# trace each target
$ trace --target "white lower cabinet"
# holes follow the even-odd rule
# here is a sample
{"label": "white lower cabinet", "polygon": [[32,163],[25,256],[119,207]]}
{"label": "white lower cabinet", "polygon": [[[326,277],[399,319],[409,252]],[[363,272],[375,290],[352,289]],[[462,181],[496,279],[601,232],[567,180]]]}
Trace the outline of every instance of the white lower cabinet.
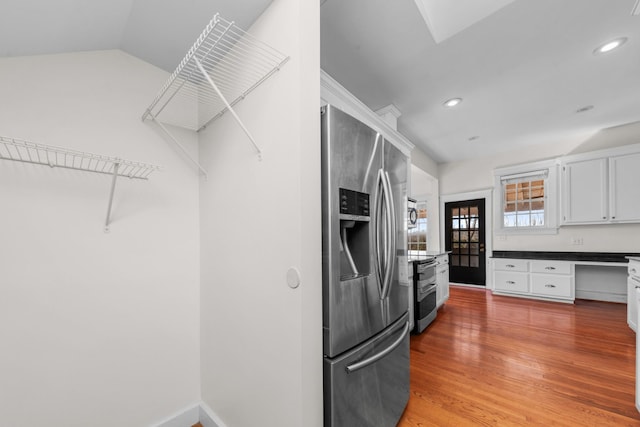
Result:
{"label": "white lower cabinet", "polygon": [[449,273],[448,254],[444,254],[436,257],[437,266],[436,269],[436,291],[437,307],[442,306],[449,297]]}
{"label": "white lower cabinet", "polygon": [[640,287],[640,259],[630,259],[628,266],[627,293],[627,321],[630,328],[637,332],[638,312],[638,305],[636,297],[636,287]]}
{"label": "white lower cabinet", "polygon": [[575,298],[575,283],[574,264],[566,261],[527,260],[519,259],[493,259],[494,288],[492,292],[502,294],[512,294],[527,297],[541,299],[560,300],[564,302],[573,302]]}
{"label": "white lower cabinet", "polygon": [[498,290],[506,292],[527,293],[529,292],[529,282],[528,273],[505,271],[495,271],[495,277],[494,282],[495,290]]}

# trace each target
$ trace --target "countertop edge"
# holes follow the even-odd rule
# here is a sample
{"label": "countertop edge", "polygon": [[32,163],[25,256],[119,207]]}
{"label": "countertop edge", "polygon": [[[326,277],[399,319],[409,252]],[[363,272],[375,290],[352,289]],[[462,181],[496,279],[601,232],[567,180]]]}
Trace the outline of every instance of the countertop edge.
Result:
{"label": "countertop edge", "polygon": [[633,259],[640,260],[640,254],[636,253],[598,252],[563,252],[541,251],[493,251],[491,258],[533,259],[546,260],[569,261],[603,262],[604,263],[628,263],[628,259]]}

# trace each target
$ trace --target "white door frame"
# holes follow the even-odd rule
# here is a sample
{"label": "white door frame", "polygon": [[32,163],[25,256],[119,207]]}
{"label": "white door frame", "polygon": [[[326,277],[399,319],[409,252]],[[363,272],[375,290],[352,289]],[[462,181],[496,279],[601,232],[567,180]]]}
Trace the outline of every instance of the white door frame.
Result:
{"label": "white door frame", "polygon": [[485,286],[488,289],[493,289],[493,284],[490,259],[492,255],[493,233],[493,188],[484,189],[470,192],[442,195],[440,197],[440,239],[443,252],[445,248],[445,203],[463,201],[477,199],[485,199],[485,260],[486,264],[485,269],[486,273]]}

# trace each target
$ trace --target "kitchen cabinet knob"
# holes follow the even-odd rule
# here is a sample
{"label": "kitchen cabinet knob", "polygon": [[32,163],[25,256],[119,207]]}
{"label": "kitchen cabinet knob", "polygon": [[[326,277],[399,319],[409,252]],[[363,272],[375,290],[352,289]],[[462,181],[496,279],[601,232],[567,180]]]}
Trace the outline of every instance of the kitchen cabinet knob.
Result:
{"label": "kitchen cabinet knob", "polygon": [[548,288],[555,288],[556,286],[557,285],[550,284],[546,284],[545,287]]}
{"label": "kitchen cabinet knob", "polygon": [[506,283],[511,285],[516,283],[517,282],[511,281],[507,281]]}
{"label": "kitchen cabinet knob", "polygon": [[547,270],[555,270],[556,268],[552,266],[548,266],[544,268]]}
{"label": "kitchen cabinet knob", "polygon": [[606,219],[606,216],[603,216],[602,219]]}
{"label": "kitchen cabinet knob", "polygon": [[506,267],[509,268],[513,268],[516,266],[512,264],[507,264]]}
{"label": "kitchen cabinet knob", "polygon": [[633,268],[629,271],[633,274],[635,274],[637,272],[635,268]]}

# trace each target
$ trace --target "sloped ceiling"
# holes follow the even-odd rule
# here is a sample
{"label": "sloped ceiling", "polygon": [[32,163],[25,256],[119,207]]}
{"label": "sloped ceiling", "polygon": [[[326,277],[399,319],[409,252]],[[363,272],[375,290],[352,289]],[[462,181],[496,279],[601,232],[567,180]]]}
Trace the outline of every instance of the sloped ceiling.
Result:
{"label": "sloped ceiling", "polygon": [[0,56],[19,56],[110,49],[121,49],[170,72],[175,68],[215,13],[219,12],[225,19],[234,21],[242,28],[248,29],[273,0],[68,0],[2,0],[0,7]]}
{"label": "sloped ceiling", "polygon": [[[327,0],[321,7],[321,67],[374,111],[393,103],[400,111],[398,130],[439,163],[485,157],[539,144],[565,142],[577,145],[603,129],[640,121],[640,17],[630,14],[637,0],[514,0],[478,20],[448,25],[454,32],[437,43],[420,10],[417,0]],[[621,36],[629,38],[623,46],[607,54],[594,55],[593,51],[600,44]],[[456,108],[444,108],[443,103],[454,96],[464,99]],[[450,12],[467,0],[440,0],[449,3]],[[584,106],[594,107],[578,114]]]}

